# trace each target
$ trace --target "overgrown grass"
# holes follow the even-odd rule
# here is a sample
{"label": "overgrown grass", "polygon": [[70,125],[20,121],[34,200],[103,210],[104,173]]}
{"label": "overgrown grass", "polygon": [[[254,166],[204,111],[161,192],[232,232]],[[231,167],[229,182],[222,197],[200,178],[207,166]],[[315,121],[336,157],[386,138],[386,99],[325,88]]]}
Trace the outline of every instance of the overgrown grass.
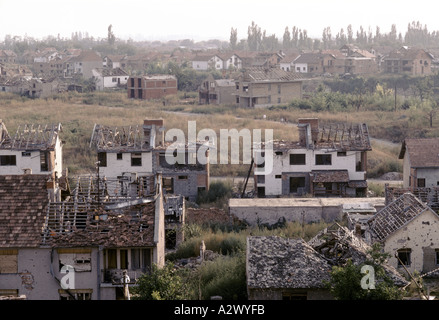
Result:
{"label": "overgrown grass", "polygon": [[[235,232],[223,231],[229,229],[226,227],[222,228],[218,228],[214,231],[209,227],[204,227],[196,226],[197,232],[189,237],[185,232],[186,240],[180,244],[176,251],[167,255],[167,259],[172,260],[180,259],[199,256],[199,249],[203,240],[207,250],[211,250],[220,254],[226,255],[238,252],[246,249],[246,240],[248,236],[268,236],[272,235],[289,238],[302,238],[308,241],[320,231],[327,227],[331,223],[320,222],[316,223],[302,224],[298,222],[287,222],[282,227],[271,229],[263,226],[259,227],[249,227]],[[186,227],[190,229],[195,227]]]}
{"label": "overgrown grass", "polygon": [[[0,115],[12,135],[18,126],[25,123],[62,123],[64,129],[60,139],[65,140],[64,151],[64,165],[68,167],[72,174],[88,173],[94,171],[95,153],[88,147],[94,123],[112,126],[140,125],[145,118],[164,118],[167,131],[172,128],[181,129],[187,135],[188,121],[196,121],[197,132],[204,128],[213,129],[220,138],[220,129],[249,129],[251,133],[256,129],[273,129],[274,139],[298,140],[297,120],[302,117],[317,117],[322,125],[333,123],[356,123],[360,121],[368,124],[370,137],[394,141],[400,148],[400,142],[407,137],[429,137],[439,134],[435,127],[429,128],[425,111],[416,99],[411,99],[406,109],[400,109],[396,112],[387,110],[372,110],[371,102],[358,112],[353,112],[341,108],[331,111],[325,110],[302,109],[292,106],[275,107],[268,109],[248,109],[229,106],[200,106],[196,104],[186,104],[187,100],[196,99],[196,93],[187,93],[185,97],[180,95],[171,99],[163,106],[162,101],[149,101],[128,99],[124,91],[118,92],[68,93],[58,94],[46,99],[28,99],[9,93],[0,93]],[[368,155],[368,163],[369,177],[376,177],[388,171],[401,171],[401,166],[394,148],[385,145],[373,144],[373,150]],[[241,164],[231,165],[211,164],[211,176],[246,176],[249,165]],[[212,153],[210,157],[216,157],[219,163],[220,144],[217,144],[217,154]],[[329,101],[336,104],[339,98]],[[437,119],[432,123],[437,127]],[[242,140],[238,145],[242,148]]]}

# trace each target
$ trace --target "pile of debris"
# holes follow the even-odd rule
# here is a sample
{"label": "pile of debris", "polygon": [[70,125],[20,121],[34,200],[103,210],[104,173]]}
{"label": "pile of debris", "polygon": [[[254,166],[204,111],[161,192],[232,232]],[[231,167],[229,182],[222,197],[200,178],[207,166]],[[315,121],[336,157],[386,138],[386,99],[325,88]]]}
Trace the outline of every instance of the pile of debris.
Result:
{"label": "pile of debris", "polygon": [[[344,266],[349,259],[356,265],[359,265],[367,261],[370,256],[369,252],[371,248],[367,243],[360,238],[352,231],[347,228],[336,223],[323,230],[307,243],[322,256],[331,266]],[[409,283],[395,268],[385,263],[383,267],[386,273],[396,286],[402,287],[408,285]]]}
{"label": "pile of debris", "polygon": [[369,246],[355,235],[354,232],[336,223],[330,226],[331,227],[326,228],[309,241],[308,244],[312,246],[316,251],[322,255],[324,259],[328,261],[332,265],[343,265],[350,259],[354,262],[363,261],[366,259]]}

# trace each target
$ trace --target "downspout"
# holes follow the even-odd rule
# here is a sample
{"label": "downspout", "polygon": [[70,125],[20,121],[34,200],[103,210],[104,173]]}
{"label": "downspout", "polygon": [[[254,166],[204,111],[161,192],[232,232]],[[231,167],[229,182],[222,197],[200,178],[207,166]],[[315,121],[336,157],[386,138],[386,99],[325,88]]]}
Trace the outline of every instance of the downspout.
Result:
{"label": "downspout", "polygon": [[102,248],[102,246],[100,246],[98,247],[97,258],[97,288],[98,286],[97,295],[97,300],[101,300],[101,275],[100,260]]}

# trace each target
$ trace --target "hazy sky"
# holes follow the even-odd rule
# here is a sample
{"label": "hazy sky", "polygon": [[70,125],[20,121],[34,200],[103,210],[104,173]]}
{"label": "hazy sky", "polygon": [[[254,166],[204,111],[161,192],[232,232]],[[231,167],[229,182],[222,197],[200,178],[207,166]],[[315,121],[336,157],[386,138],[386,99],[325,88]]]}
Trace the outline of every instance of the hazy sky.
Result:
{"label": "hazy sky", "polygon": [[343,28],[345,32],[348,25],[352,25],[354,32],[361,26],[367,31],[370,25],[374,34],[377,25],[383,33],[389,32],[392,24],[396,24],[398,33],[405,34],[409,22],[416,21],[427,26],[429,31],[439,30],[438,4],[430,0],[370,0],[364,1],[346,0],[227,0],[71,0],[0,0],[0,42],[7,35],[29,36],[40,39],[50,35],[70,38],[72,32],[80,31],[96,38],[106,38],[107,28],[111,24],[116,37],[126,39],[164,40],[189,38],[195,41],[213,39],[229,40],[231,27],[237,28],[239,40],[247,37],[247,28],[253,21],[269,35],[274,34],[281,40],[285,29],[295,26],[308,31],[310,37],[321,37],[324,28],[330,26],[333,36]]}

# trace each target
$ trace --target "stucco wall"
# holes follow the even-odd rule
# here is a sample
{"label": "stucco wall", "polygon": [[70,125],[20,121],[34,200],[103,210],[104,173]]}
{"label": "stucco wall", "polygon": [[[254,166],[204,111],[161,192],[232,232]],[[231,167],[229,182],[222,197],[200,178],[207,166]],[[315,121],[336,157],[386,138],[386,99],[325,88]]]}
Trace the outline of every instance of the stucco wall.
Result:
{"label": "stucco wall", "polygon": [[390,254],[389,262],[392,266],[397,267],[398,263],[394,253],[399,249],[407,248],[411,248],[411,265],[407,268],[411,273],[415,270],[422,272],[426,272],[439,267],[436,263],[435,256],[435,249],[439,249],[439,217],[429,209],[417,217],[404,227],[391,234],[385,241],[384,246],[384,251]]}

